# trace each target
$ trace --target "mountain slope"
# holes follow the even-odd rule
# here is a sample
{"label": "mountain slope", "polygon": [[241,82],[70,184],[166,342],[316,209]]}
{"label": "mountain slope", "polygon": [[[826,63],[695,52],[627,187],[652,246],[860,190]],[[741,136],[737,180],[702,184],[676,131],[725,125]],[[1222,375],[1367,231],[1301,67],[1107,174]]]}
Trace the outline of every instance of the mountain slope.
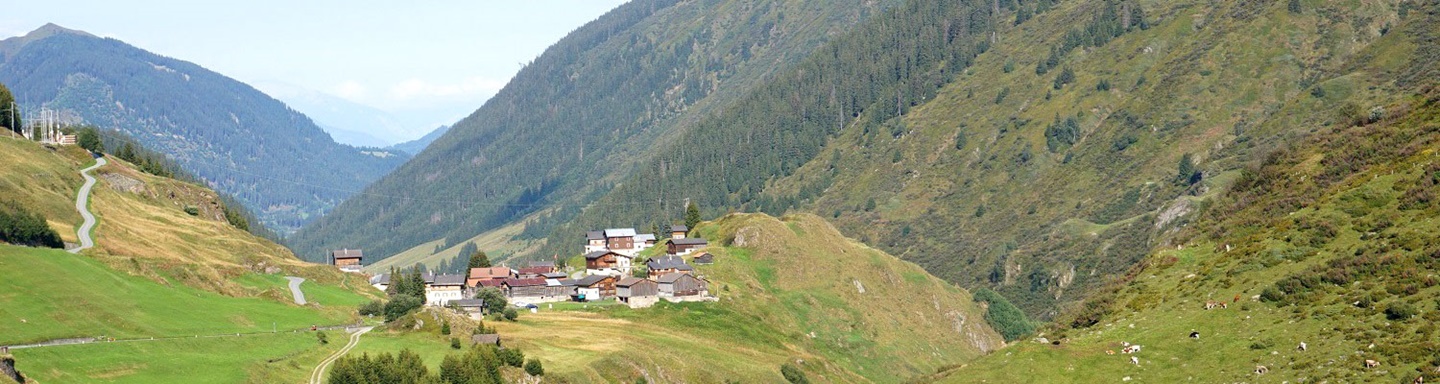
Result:
{"label": "mountain slope", "polygon": [[542,308],[541,313],[523,315],[519,322],[496,324],[509,343],[544,361],[547,373],[578,382],[630,382],[645,376],[649,382],[781,382],[780,364],[797,364],[815,382],[900,382],[910,377],[932,373],[942,366],[963,363],[1004,344],[1002,339],[985,322],[983,311],[967,292],[926,274],[922,269],[842,236],[834,227],[814,215],[795,215],[778,219],[760,214],[736,214],[697,226],[696,233],[711,240],[715,264],[697,266],[697,272],[710,280],[710,292],[719,297],[719,302],[668,304],[642,309],[592,304],[588,313]]}
{"label": "mountain slope", "polygon": [[[1079,316],[1044,336],[1065,341],[1057,345],[1025,343],[950,373],[945,382],[1001,382],[1021,379],[1036,382],[1097,382],[1128,376],[1140,381],[1176,382],[1198,377],[1208,382],[1357,382],[1412,383],[1420,375],[1428,382],[1440,377],[1440,348],[1434,322],[1440,321],[1440,247],[1432,240],[1440,235],[1440,205],[1435,204],[1440,175],[1440,94],[1431,81],[1419,95],[1406,91],[1377,118],[1344,123],[1277,152],[1250,169],[1189,228],[1179,233],[1179,247],[1156,250]],[[1138,367],[1102,351],[1118,349],[1121,341],[1144,345]],[[1203,310],[1207,299],[1229,303],[1228,308]],[[1425,22],[1410,26],[1433,30],[1435,12]],[[1419,47],[1440,55],[1433,38]],[[1430,78],[1438,74],[1433,67],[1418,73]],[[1365,360],[1379,361],[1380,367],[1365,368]],[[1267,373],[1255,374],[1255,366],[1266,366]],[[1192,331],[1201,333],[1199,339],[1187,338]]]}
{"label": "mountain slope", "polygon": [[440,126],[421,137],[413,140],[395,144],[386,149],[408,153],[413,155],[418,154],[444,134],[449,131],[450,126]]}
{"label": "mountain slope", "polygon": [[451,245],[548,207],[560,208],[539,226],[554,226],[579,213],[579,207],[605,191],[648,156],[652,143],[663,142],[690,128],[697,117],[723,107],[776,72],[789,67],[827,39],[897,1],[759,1],[678,2],[671,0],[647,0],[627,3],[573,32],[520,71],[504,89],[411,161],[361,195],[339,206],[335,212],[292,236],[291,245],[306,258],[318,259],[326,247],[359,247],[381,258],[442,237]]}
{"label": "mountain slope", "polygon": [[25,36],[0,41],[5,60],[0,63],[0,79],[14,91],[28,115],[43,108],[60,111],[65,120],[121,130],[148,146],[168,155],[218,189],[235,196],[260,215],[266,224],[282,232],[294,229],[400,164],[406,156],[355,148],[337,144],[305,116],[249,86],[191,63],[156,55],[111,39],[104,39],[50,25]]}

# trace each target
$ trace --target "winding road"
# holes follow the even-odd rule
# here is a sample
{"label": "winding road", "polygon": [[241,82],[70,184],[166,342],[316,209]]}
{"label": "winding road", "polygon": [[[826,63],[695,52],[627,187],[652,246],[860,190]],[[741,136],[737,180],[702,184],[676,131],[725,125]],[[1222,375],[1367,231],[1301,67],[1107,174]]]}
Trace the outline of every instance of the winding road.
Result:
{"label": "winding road", "polygon": [[322,384],[325,373],[329,366],[335,361],[347,353],[357,345],[361,335],[373,329],[373,327],[363,327],[350,335],[347,345],[324,360],[311,372],[309,384]]}
{"label": "winding road", "polygon": [[93,188],[96,183],[96,179],[87,172],[91,171],[107,164],[106,159],[102,156],[96,158],[96,163],[89,167],[81,170],[80,172],[85,181],[78,193],[76,203],[76,208],[83,218],[84,221],[77,231],[80,243],[78,247],[68,250],[71,254],[77,254],[81,251],[90,248],[95,245],[90,233],[96,223],[95,215],[88,211],[88,204],[89,196]]}
{"label": "winding road", "polygon": [[296,304],[302,305],[306,305],[307,302],[303,293],[300,288],[300,286],[305,280],[304,278],[292,276],[287,276],[285,277],[289,282],[289,289],[291,290],[293,298]]}

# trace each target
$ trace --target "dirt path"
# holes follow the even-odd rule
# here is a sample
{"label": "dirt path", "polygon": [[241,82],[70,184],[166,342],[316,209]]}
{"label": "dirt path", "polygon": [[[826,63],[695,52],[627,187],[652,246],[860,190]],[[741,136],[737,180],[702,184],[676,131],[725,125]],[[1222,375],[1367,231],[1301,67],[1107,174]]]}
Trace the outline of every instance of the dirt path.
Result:
{"label": "dirt path", "polygon": [[102,157],[96,157],[96,163],[89,167],[81,170],[80,172],[85,181],[78,193],[76,203],[76,208],[83,218],[84,221],[77,231],[80,243],[78,247],[68,250],[71,253],[76,253],[94,246],[94,242],[91,236],[91,232],[96,223],[96,219],[92,213],[88,211],[88,202],[91,191],[96,183],[96,179],[87,172],[91,171],[107,164],[106,158]]}
{"label": "dirt path", "polygon": [[294,301],[300,305],[306,305],[307,302],[303,293],[300,288],[300,286],[305,280],[304,278],[289,276],[284,277],[289,281],[289,289],[291,290]]}
{"label": "dirt path", "polygon": [[373,327],[363,327],[350,335],[347,345],[321,362],[311,373],[309,383],[312,384],[319,384],[323,383],[325,373],[331,364],[347,353],[357,345],[361,335],[373,329]]}

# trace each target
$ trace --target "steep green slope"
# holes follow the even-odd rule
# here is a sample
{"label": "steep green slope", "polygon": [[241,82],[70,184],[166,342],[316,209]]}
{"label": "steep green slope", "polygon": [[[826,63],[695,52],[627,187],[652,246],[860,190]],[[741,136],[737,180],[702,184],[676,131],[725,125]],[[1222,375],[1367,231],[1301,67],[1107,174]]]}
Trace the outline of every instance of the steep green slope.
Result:
{"label": "steep green slope", "polygon": [[[1360,126],[1343,123],[1267,157],[1260,165],[1247,169],[1231,189],[1217,197],[1194,224],[1180,232],[1176,246],[1153,252],[1117,286],[1107,290],[1083,312],[1046,336],[1060,345],[1026,343],[981,359],[967,367],[950,373],[946,382],[1098,382],[1128,376],[1143,382],[1176,382],[1193,379],[1205,382],[1359,382],[1410,383],[1421,374],[1428,382],[1440,377],[1440,344],[1435,323],[1440,320],[1440,248],[1433,239],[1440,235],[1440,204],[1435,204],[1440,172],[1440,94],[1430,82],[1422,94],[1384,105],[1385,114]],[[1119,349],[1121,341],[1143,345],[1139,366],[1103,351]],[[1203,310],[1208,299],[1228,303],[1228,308]],[[1380,367],[1365,368],[1365,360],[1379,361]],[[1268,373],[1254,374],[1255,366],[1266,366]],[[1200,332],[1200,339],[1187,338],[1191,331]],[[1432,66],[1420,75],[1437,75]]]}
{"label": "steep green slope", "polygon": [[642,309],[592,304],[585,310],[575,303],[555,304],[557,311],[543,305],[540,313],[523,315],[518,323],[496,325],[508,343],[543,361],[547,372],[578,382],[629,382],[644,376],[651,382],[780,382],[779,366],[784,363],[798,364],[812,380],[823,382],[895,382],[935,372],[940,367],[967,362],[1003,344],[1001,337],[985,324],[983,311],[964,290],[929,275],[917,266],[844,237],[832,226],[814,215],[795,215],[778,219],[761,214],[736,214],[700,225],[695,232],[713,241],[707,251],[716,255],[714,265],[699,265],[696,270],[710,281],[710,292],[719,297],[719,302],[668,304]]}
{"label": "steep green slope", "polygon": [[680,209],[619,207],[620,202],[690,198],[713,213],[731,210],[810,211],[834,221],[842,230],[966,287],[993,287],[1035,317],[1050,318],[1137,261],[1169,231],[1184,224],[1196,198],[1227,184],[1243,163],[1326,122],[1352,119],[1391,98],[1390,93],[1417,80],[1410,72],[1424,65],[1426,54],[1408,48],[1429,30],[1400,27],[1424,13],[1413,2],[1385,1],[1288,5],[1282,2],[1182,2],[1126,1],[999,4],[940,2],[912,1],[823,48],[798,68],[705,124],[656,156],[645,172],[633,175],[568,227],[555,231],[550,243],[577,246],[578,231],[608,222],[667,222],[678,219]]}
{"label": "steep green slope", "polygon": [[693,129],[695,119],[727,105],[777,72],[790,67],[826,40],[898,0],[732,1],[702,1],[644,0],[627,3],[568,35],[519,72],[503,90],[411,161],[329,215],[292,236],[289,243],[304,257],[317,261],[328,247],[364,248],[369,256],[385,257],[436,239],[445,239],[448,247],[548,207],[555,208],[523,236],[541,239],[555,226],[568,221],[599,194],[605,193],[648,156],[655,143],[673,142],[679,133]]}
{"label": "steep green slope", "polygon": [[0,41],[0,80],[11,88],[28,114],[37,114],[42,106],[60,113],[65,121],[121,130],[151,148],[164,153],[218,189],[238,198],[269,226],[286,233],[315,217],[403,162],[407,154],[339,145],[305,116],[249,86],[189,62],[156,55],[113,39],[104,39],[50,24],[26,36]]}

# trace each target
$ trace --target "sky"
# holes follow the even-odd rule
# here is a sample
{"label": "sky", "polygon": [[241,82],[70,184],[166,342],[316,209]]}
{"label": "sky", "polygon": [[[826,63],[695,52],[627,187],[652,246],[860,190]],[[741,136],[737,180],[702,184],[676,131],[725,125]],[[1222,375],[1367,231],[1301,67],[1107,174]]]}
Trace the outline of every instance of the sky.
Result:
{"label": "sky", "polygon": [[422,1],[417,2],[352,0],[348,1],[95,1],[47,0],[10,2],[0,14],[0,38],[22,35],[48,23],[116,39],[158,54],[189,61],[271,93],[313,91],[378,109],[425,128],[452,122],[476,110],[523,66],[564,35],[624,2],[620,0]]}

